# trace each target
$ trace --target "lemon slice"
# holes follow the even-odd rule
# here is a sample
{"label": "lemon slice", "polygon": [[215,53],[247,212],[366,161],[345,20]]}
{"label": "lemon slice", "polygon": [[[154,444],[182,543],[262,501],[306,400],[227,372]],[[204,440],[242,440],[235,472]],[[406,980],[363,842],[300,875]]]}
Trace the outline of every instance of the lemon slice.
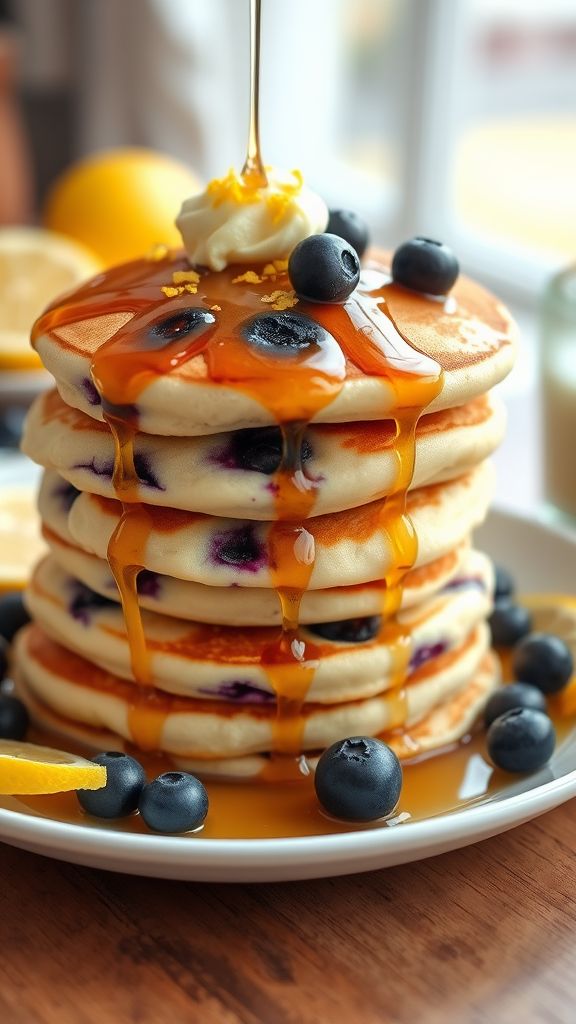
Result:
{"label": "lemon slice", "polygon": [[91,251],[75,241],[53,232],[41,228],[16,227],[0,229],[0,369],[9,370],[39,369],[42,364],[30,345],[30,332],[34,321],[48,304],[60,294],[99,272],[102,264]]}
{"label": "lemon slice", "polygon": [[50,794],[83,789],[98,790],[106,784],[107,772],[104,766],[98,765],[79,756],[59,750],[33,744],[8,740],[0,740],[0,795]]}
{"label": "lemon slice", "polygon": [[22,588],[27,583],[33,566],[42,555],[46,553],[46,546],[40,534],[40,521],[36,506],[35,488],[27,486],[4,487],[0,492],[0,590]]}

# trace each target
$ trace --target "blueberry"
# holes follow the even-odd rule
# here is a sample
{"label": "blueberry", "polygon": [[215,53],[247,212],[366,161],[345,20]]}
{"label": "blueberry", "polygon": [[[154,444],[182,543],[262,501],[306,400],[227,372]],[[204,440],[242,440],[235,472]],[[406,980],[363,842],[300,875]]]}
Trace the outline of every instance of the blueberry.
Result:
{"label": "blueberry", "polygon": [[[277,471],[280,465],[282,457],[282,435],[279,427],[266,427],[249,429],[238,431],[232,436],[232,455],[235,466],[240,469],[271,475]],[[303,463],[309,460],[313,454],[309,440],[304,439],[301,451],[301,459]]]}
{"label": "blueberry", "polygon": [[262,558],[262,550],[250,526],[229,530],[222,537],[222,542],[218,546],[217,557],[219,561],[228,564],[238,566],[254,564]]}
{"label": "blueberry", "polygon": [[0,597],[0,636],[10,643],[19,629],[29,622],[30,618],[23,602],[22,593],[19,591],[12,591],[6,593]]}
{"label": "blueberry", "polygon": [[199,337],[208,328],[217,323],[213,312],[200,307],[191,307],[178,310],[168,317],[164,317],[148,327],[147,338],[152,347],[159,348],[173,341],[181,339],[192,333]]}
{"label": "blueberry", "polygon": [[0,739],[23,740],[29,727],[29,715],[26,707],[22,701],[15,697],[10,695],[0,695]]}
{"label": "blueberry", "polygon": [[494,720],[510,710],[520,708],[529,708],[546,712],[546,699],[540,690],[534,686],[524,683],[514,682],[499,689],[489,698],[484,711],[484,724],[487,729]]}
{"label": "blueberry", "polygon": [[532,633],[522,639],[515,649],[513,656],[513,668],[515,676],[523,681],[531,684],[546,694],[556,693],[566,686],[574,672],[574,663],[571,649],[558,637],[543,633]]}
{"label": "blueberry", "polygon": [[360,263],[355,249],[341,237],[328,233],[320,235],[313,235],[301,241],[293,250],[289,260],[288,272],[293,288],[299,297],[308,301],[326,303],[343,303],[356,287],[360,276]]}
{"label": "blueberry", "polygon": [[169,772],[161,775],[143,789],[139,804],[139,810],[148,827],[156,832],[177,833],[187,832],[199,828],[203,823],[208,812],[208,797],[205,787],[196,777],[184,772]]}
{"label": "blueberry", "polygon": [[79,581],[74,581],[72,590],[73,596],[69,606],[70,615],[75,619],[85,625],[89,625],[91,618],[90,613],[99,609],[108,607],[117,608],[116,602],[109,598],[97,593],[87,586]]}
{"label": "blueberry", "polygon": [[[81,492],[73,485],[66,481],[61,482],[53,492],[54,496],[58,498],[63,508],[68,512]],[[85,466],[80,464],[75,468],[92,468],[92,464]]]}
{"label": "blueberry", "polygon": [[110,401],[103,397],[102,400],[102,410],[107,416],[116,420],[132,426],[136,429],[139,421],[139,409],[137,403],[115,403]]}
{"label": "blueberry", "polygon": [[81,387],[89,404],[92,406],[99,406],[101,403],[101,398],[93,382],[88,378],[86,377],[81,380]]}
{"label": "blueberry", "polygon": [[491,759],[496,767],[508,772],[528,772],[537,770],[547,763],[554,750],[556,739],[554,727],[551,720],[544,712],[531,708],[515,708],[498,717],[491,725],[487,734],[487,748]]}
{"label": "blueberry", "polygon": [[496,602],[493,612],[489,619],[493,645],[497,647],[512,647],[531,631],[531,614],[523,607],[506,600]]}
{"label": "blueberry", "polygon": [[275,694],[262,689],[250,683],[241,681],[232,681],[219,684],[216,691],[211,688],[200,688],[199,693],[210,697],[217,696],[222,699],[239,703],[255,703],[260,704],[270,702],[274,702],[276,699]]}
{"label": "blueberry", "polygon": [[515,583],[513,578],[509,571],[503,567],[497,565],[495,568],[495,587],[494,596],[496,601],[507,599],[511,600],[515,593]]}
{"label": "blueberry", "polygon": [[135,452],[133,458],[134,468],[139,481],[149,487],[159,490],[165,490],[165,487],[161,485],[157,476],[153,470],[148,456],[141,452]]}
{"label": "blueberry", "polygon": [[111,751],[100,754],[93,758],[94,763],[105,766],[107,770],[107,781],[104,787],[95,791],[79,790],[77,794],[80,805],[88,813],[96,817],[107,818],[118,818],[129,815],[137,809],[141,793],[146,783],[146,775],[142,766],[137,760],[122,752]]}
{"label": "blueberry", "polygon": [[352,821],[368,821],[380,818],[391,813],[398,803],[402,785],[402,769],[396,754],[384,742],[368,737],[353,737],[336,742],[327,749],[319,759],[315,774],[315,789],[320,803],[328,813],[340,819]]}
{"label": "blueberry", "polygon": [[138,594],[157,600],[162,590],[162,585],[160,577],[156,572],[144,569],[138,573],[137,582],[137,588]]}
{"label": "blueberry", "polygon": [[369,234],[367,226],[363,219],[352,211],[343,209],[329,210],[329,217],[326,232],[339,236],[351,245],[360,259],[363,255],[369,243]]}
{"label": "blueberry", "polygon": [[5,638],[0,635],[0,683],[5,677],[8,670],[8,659],[9,645]]}
{"label": "blueberry", "polygon": [[290,355],[297,351],[320,345],[330,337],[323,327],[309,317],[299,313],[285,311],[256,314],[243,324],[241,333],[250,343],[280,355]]}
{"label": "blueberry", "polygon": [[381,616],[370,616],[333,622],[313,624],[308,627],[309,631],[328,640],[350,643],[360,643],[369,641],[377,637],[381,624]]}
{"label": "blueberry", "polygon": [[392,262],[392,277],[395,282],[415,291],[433,295],[446,295],[455,283],[459,273],[459,264],[451,249],[442,243],[428,238],[416,237],[398,247],[394,254]]}

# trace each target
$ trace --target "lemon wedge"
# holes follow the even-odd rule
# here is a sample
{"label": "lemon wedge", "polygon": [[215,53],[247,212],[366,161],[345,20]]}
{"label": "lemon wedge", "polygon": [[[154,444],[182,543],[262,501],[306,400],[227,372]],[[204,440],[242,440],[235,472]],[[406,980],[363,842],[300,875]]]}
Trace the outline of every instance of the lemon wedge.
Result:
{"label": "lemon wedge", "polygon": [[8,740],[0,740],[0,794],[10,795],[50,794],[81,789],[97,790],[105,786],[107,775],[106,768],[76,755],[59,750],[24,742]]}
{"label": "lemon wedge", "polygon": [[48,304],[60,294],[99,272],[102,263],[91,251],[76,241],[42,228],[15,227],[0,229],[0,369],[7,370],[41,369],[40,360],[30,345],[30,331],[34,321]]}
{"label": "lemon wedge", "polygon": [[18,485],[13,487],[2,488],[0,492],[0,593],[6,589],[19,589],[26,585],[33,567],[40,557],[46,553],[46,546],[40,534],[40,521],[36,506],[36,487]]}

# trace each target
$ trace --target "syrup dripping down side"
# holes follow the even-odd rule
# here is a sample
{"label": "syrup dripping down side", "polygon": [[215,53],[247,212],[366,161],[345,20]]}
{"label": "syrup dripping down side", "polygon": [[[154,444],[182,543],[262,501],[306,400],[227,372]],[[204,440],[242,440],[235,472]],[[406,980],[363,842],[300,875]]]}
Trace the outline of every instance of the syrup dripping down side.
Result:
{"label": "syrup dripping down side", "polygon": [[250,114],[247,153],[246,159],[242,170],[242,176],[249,184],[265,188],[267,184],[267,177],[261,154],[259,130],[260,67],[261,23],[261,0],[250,0]]}
{"label": "syrup dripping down side", "polygon": [[418,553],[418,540],[407,509],[407,495],[413,478],[415,462],[416,427],[421,416],[442,390],[443,374],[437,363],[417,350],[398,328],[388,306],[381,281],[366,288],[361,280],[358,290],[337,317],[333,330],[348,358],[366,373],[380,378],[392,388],[394,396],[394,409],[392,413],[396,428],[394,451],[397,461],[397,473],[393,490],[381,501],[380,524],[383,541],[389,552],[389,564],[383,575],[382,621],[378,640],[389,647],[392,666],[392,683],[389,694],[394,703],[392,728],[401,728],[405,723],[407,711],[405,689],[411,650],[411,630],[399,618],[405,576],[415,565]]}
{"label": "syrup dripping down side", "polygon": [[[113,484],[116,496],[122,502],[122,514],[108,544],[107,559],[120,594],[129,646],[133,678],[141,686],[152,686],[150,662],[137,591],[138,576],[145,567],[145,551],[153,526],[151,513],[139,499],[139,483],[134,460],[134,446],[138,431],[138,417],[135,404],[148,383],[196,355],[205,346],[211,323],[205,320],[204,329],[190,334],[185,328],[189,322],[177,308],[172,319],[162,320],[172,325],[168,336],[163,338],[157,323],[157,305],[152,303],[152,308],[135,315],[131,321],[98,350],[91,366],[92,379],[102,400],[104,418],[110,428],[114,442]],[[157,715],[153,717],[154,728],[150,729],[150,716],[133,709],[131,716],[132,733],[135,741],[146,749],[158,749],[161,741],[161,723]]]}
{"label": "syrup dripping down side", "polygon": [[276,520],[270,524],[268,539],[268,557],[274,587],[281,607],[282,625],[277,641],[262,648],[261,662],[277,699],[277,715],[274,732],[274,757],[269,773],[275,778],[290,776],[297,772],[296,759],[302,751],[304,721],[301,712],[314,677],[317,661],[314,645],[299,638],[299,610],[302,597],[310,582],[315,562],[314,538],[306,528],[306,520],[313,513],[318,483],[307,475],[302,459],[302,443],[308,423],[337,396],[344,384],[344,367],[342,358],[334,358],[334,348],[324,351],[314,343],[304,351],[285,356],[253,350],[238,338],[227,338],[225,345],[209,347],[206,353],[212,380],[230,383],[255,399],[266,408],[282,431],[283,443],[282,460],[271,481],[275,499]]}

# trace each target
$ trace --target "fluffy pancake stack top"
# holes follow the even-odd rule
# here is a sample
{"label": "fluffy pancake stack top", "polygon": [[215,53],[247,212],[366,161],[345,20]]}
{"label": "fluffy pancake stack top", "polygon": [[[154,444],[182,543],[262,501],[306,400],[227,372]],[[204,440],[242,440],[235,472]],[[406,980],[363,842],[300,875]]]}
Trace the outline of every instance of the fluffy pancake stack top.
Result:
{"label": "fluffy pancake stack top", "polygon": [[413,240],[393,257],[371,250],[360,267],[358,240],[325,230],[328,212],[295,176],[254,187],[231,175],[185,206],[180,219],[187,252],[155,251],[145,258],[108,271],[51,306],[34,327],[33,342],[58,389],[35,402],[22,445],[46,470],[39,503],[50,554],[35,574],[27,597],[35,622],[19,641],[23,683],[33,713],[45,726],[88,739],[105,731],[110,743],[161,751],[178,763],[208,774],[248,775],[295,771],[301,759],[350,734],[386,735],[403,757],[439,747],[466,732],[487,692],[498,682],[484,621],[490,610],[492,577],[489,561],[471,547],[470,533],[486,513],[491,485],[488,457],[504,433],[503,409],[489,391],[510,370],[514,331],[505,309],[477,284],[458,276],[450,253],[430,240]]}

